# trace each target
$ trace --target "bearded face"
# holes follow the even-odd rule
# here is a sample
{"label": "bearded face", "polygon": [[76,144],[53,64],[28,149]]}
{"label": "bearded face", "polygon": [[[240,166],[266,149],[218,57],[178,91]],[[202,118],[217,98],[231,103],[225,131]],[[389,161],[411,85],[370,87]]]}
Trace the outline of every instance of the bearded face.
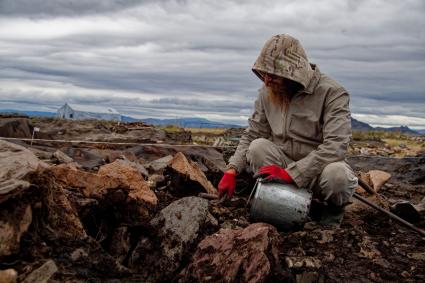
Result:
{"label": "bearded face", "polygon": [[301,85],[291,80],[271,74],[265,73],[263,77],[264,83],[268,90],[271,99],[273,103],[281,107],[288,107],[291,99],[302,87]]}

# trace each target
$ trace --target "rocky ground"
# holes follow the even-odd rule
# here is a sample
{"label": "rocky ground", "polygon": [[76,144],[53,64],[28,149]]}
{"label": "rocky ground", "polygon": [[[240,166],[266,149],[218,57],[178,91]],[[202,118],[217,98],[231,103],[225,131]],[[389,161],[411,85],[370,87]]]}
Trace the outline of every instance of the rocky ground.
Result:
{"label": "rocky ground", "polygon": [[[40,128],[36,138],[55,140],[82,140],[88,143],[41,141],[35,141],[31,147],[28,142],[16,140],[0,140],[0,282],[163,282],[411,282],[423,282],[425,278],[425,238],[376,211],[353,200],[339,229],[331,229],[310,221],[301,230],[284,232],[266,223],[250,223],[247,200],[254,181],[249,175],[240,175],[236,195],[233,199],[222,202],[214,198],[216,187],[232,149],[219,149],[208,147],[180,146],[192,142],[192,135],[184,130],[169,132],[139,123],[121,124],[93,121],[74,122],[50,119],[30,119],[23,117],[0,117],[0,137],[30,138],[34,127]],[[353,143],[349,162],[363,180],[379,192],[373,197],[359,189],[359,193],[424,229],[425,225],[425,155],[419,151],[407,158],[394,158],[389,154],[366,154],[367,143],[377,145],[375,140],[359,144]],[[236,130],[223,136],[223,142],[232,143]],[[136,143],[132,144],[93,144],[92,141]],[[377,153],[382,147],[376,145]]]}

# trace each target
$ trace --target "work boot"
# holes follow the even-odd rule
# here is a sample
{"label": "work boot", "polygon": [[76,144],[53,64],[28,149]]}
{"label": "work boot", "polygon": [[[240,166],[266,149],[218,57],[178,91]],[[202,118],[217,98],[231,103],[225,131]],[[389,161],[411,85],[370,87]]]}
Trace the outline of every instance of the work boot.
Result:
{"label": "work boot", "polygon": [[325,226],[331,226],[336,228],[339,227],[343,219],[344,214],[345,210],[345,206],[338,206],[331,204],[326,205],[328,206],[324,206],[321,216],[320,221],[321,224]]}

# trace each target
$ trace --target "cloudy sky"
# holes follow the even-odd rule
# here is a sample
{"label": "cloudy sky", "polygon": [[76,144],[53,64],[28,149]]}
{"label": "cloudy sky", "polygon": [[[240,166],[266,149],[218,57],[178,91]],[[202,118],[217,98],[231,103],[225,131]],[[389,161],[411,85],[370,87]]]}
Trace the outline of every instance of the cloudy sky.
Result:
{"label": "cloudy sky", "polygon": [[327,73],[346,87],[351,95],[351,109],[354,117],[374,125],[389,126],[402,124],[415,128],[425,128],[425,0],[323,0],[208,1],[64,0],[0,0],[0,109],[14,109],[54,111],[65,102],[112,106],[123,113],[136,117],[203,117],[213,120],[245,124],[261,83],[250,70],[264,42],[273,34],[288,33],[299,39],[304,46],[311,61],[318,64],[322,72]]}

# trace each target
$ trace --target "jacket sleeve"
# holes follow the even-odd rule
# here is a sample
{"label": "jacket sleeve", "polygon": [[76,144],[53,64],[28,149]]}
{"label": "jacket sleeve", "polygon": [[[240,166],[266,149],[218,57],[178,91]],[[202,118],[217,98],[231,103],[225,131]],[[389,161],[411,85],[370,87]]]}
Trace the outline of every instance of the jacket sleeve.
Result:
{"label": "jacket sleeve", "polygon": [[247,159],[246,158],[246,154],[249,146],[252,141],[258,138],[269,138],[271,131],[270,126],[266,117],[264,107],[264,103],[263,99],[266,99],[266,97],[261,89],[259,95],[255,103],[254,111],[252,115],[248,120],[248,126],[244,132],[239,142],[239,144],[234,154],[229,160],[228,168],[234,168],[240,173],[246,166]]}
{"label": "jacket sleeve", "polygon": [[346,155],[351,137],[351,116],[349,108],[349,94],[344,90],[339,90],[332,93],[326,98],[323,114],[323,143],[315,150],[311,152],[304,158],[290,164],[286,170],[298,187],[308,187],[311,181],[322,172],[326,165],[335,162],[344,160]]}

